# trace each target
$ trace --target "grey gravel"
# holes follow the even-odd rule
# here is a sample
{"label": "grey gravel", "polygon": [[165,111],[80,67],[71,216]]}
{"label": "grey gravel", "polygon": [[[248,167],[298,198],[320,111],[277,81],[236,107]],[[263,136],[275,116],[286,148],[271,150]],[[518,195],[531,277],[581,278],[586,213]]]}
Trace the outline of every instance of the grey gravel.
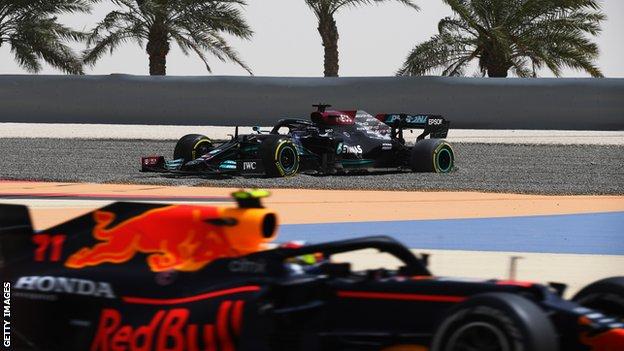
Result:
{"label": "grey gravel", "polygon": [[176,141],[132,140],[36,139],[20,139],[6,138],[0,140],[0,178],[9,179],[114,183],[165,184],[176,185],[281,188],[346,189],[424,190],[472,190],[502,192],[550,194],[624,194],[624,146],[594,145],[520,145],[463,143],[454,144],[456,155],[456,170],[449,174],[409,173],[382,173],[342,176],[320,176],[300,175],[290,178],[254,178],[208,179],[196,177],[173,178],[159,174],[139,173],[140,156],[153,154],[170,156]]}

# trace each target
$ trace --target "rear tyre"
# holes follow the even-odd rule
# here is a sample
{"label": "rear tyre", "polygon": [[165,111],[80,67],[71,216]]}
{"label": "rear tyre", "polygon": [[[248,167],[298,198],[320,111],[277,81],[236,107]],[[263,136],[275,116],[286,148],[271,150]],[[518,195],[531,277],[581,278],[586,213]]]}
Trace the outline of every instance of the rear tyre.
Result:
{"label": "rear tyre", "polygon": [[279,137],[277,138],[271,138],[264,140],[259,149],[259,153],[265,167],[266,175],[270,177],[287,177],[295,175],[299,168],[300,159],[295,144],[288,138]]}
{"label": "rear tyre", "polygon": [[593,309],[610,316],[618,318],[624,322],[624,277],[610,277],[592,283],[584,288],[575,295],[572,300],[577,303],[585,307]]}
{"label": "rear tyre", "polygon": [[410,166],[413,171],[418,172],[425,172],[448,173],[454,168],[454,153],[451,145],[442,139],[425,139],[420,141],[419,141],[412,147],[410,157]]}
{"label": "rear tyre", "polygon": [[203,135],[195,134],[190,134],[184,136],[178,140],[174,150],[174,159],[184,159],[185,162],[188,162],[203,156],[215,148],[209,138]]}
{"label": "rear tyre", "polygon": [[536,304],[525,298],[514,294],[504,293],[488,293],[486,294],[478,295],[454,307],[436,331],[431,349],[433,351],[489,350],[496,351],[558,351],[557,335],[551,322],[546,315]]}

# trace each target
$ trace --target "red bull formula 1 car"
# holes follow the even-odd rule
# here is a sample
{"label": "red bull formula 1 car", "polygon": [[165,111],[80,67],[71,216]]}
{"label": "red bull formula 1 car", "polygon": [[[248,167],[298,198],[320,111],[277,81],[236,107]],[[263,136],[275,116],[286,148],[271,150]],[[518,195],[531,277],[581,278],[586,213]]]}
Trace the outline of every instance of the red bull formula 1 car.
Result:
{"label": "red bull formula 1 car", "polygon": [[[261,207],[257,194],[242,191],[237,194],[239,208],[220,208],[199,206],[116,203],[40,232],[33,232],[26,207],[0,204],[0,239],[2,254],[4,345],[9,350],[89,350],[93,351],[140,350],[203,350],[218,351],[251,350],[423,350],[446,351],[482,350],[525,351],[624,350],[624,277],[601,280],[585,288],[571,300],[562,299],[564,285],[498,280],[472,280],[435,277],[429,272],[426,260],[389,237],[369,237],[304,246],[265,247],[275,236],[277,215]],[[333,261],[332,255],[373,248],[392,255],[402,263],[399,269],[353,270],[349,263]]]}
{"label": "red bull formula 1 car", "polygon": [[[454,153],[449,143],[443,140],[447,135],[450,122],[438,115],[379,114],[375,117],[362,110],[344,111],[328,110],[329,105],[320,104],[311,115],[311,120],[297,119],[282,119],[267,134],[256,128],[256,134],[239,135],[237,131],[231,140],[216,146],[207,137],[197,134],[186,135],[180,139],[175,147],[173,160],[165,160],[164,156],[143,157],[141,163],[143,172],[165,172],[181,175],[208,175],[223,174],[280,177],[291,176],[297,173],[334,174],[375,169],[380,170],[408,170],[420,172],[450,172],[454,165]],[[405,129],[423,129],[414,145],[407,145],[404,136]]]}

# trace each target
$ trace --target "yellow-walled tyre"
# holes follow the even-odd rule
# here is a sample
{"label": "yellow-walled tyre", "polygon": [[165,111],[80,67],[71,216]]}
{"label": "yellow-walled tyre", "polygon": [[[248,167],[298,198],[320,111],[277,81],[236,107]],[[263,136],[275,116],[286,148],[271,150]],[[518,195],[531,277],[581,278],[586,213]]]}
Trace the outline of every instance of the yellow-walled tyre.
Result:
{"label": "yellow-walled tyre", "polygon": [[296,146],[289,138],[271,138],[264,141],[261,146],[259,152],[264,164],[266,175],[270,177],[287,177],[295,175],[299,168],[300,161]]}
{"label": "yellow-walled tyre", "polygon": [[447,173],[453,170],[454,166],[454,151],[449,143],[442,139],[425,139],[417,142],[412,148],[410,158],[410,167],[415,172],[424,172]]}
{"label": "yellow-walled tyre", "polygon": [[174,160],[179,159],[184,159],[185,162],[191,161],[200,157],[206,154],[215,148],[214,147],[210,139],[204,135],[194,134],[190,134],[184,136],[178,140],[174,150]]}

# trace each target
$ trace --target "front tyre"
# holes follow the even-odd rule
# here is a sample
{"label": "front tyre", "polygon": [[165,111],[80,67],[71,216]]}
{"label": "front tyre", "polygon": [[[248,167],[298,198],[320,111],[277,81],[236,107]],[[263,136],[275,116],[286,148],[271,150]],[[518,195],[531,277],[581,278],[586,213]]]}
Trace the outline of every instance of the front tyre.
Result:
{"label": "front tyre", "polygon": [[259,150],[260,157],[262,158],[265,169],[266,175],[270,177],[287,177],[295,175],[299,168],[300,161],[296,146],[290,139],[281,137],[282,138],[274,138],[266,139],[262,144]]}
{"label": "front tyre", "polygon": [[425,139],[418,142],[412,147],[410,157],[409,164],[412,170],[416,172],[425,172],[448,173],[454,168],[454,153],[452,148],[449,143],[442,139]]}
{"label": "front tyre", "polygon": [[624,277],[611,277],[594,282],[584,288],[575,295],[572,300],[577,303],[585,307],[599,311],[609,316],[618,318],[624,322]]}
{"label": "front tyre", "polygon": [[184,162],[188,162],[196,159],[206,154],[215,148],[214,147],[210,139],[204,135],[194,134],[190,134],[184,136],[178,140],[174,150],[174,160],[180,159],[184,159]]}
{"label": "front tyre", "polygon": [[555,329],[545,313],[536,304],[525,298],[514,294],[504,293],[489,293],[476,296],[454,307],[436,331],[431,349],[433,351],[491,350],[496,351],[559,351],[557,336]]}

